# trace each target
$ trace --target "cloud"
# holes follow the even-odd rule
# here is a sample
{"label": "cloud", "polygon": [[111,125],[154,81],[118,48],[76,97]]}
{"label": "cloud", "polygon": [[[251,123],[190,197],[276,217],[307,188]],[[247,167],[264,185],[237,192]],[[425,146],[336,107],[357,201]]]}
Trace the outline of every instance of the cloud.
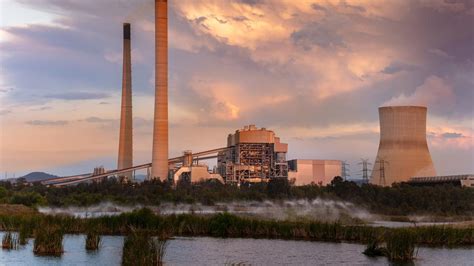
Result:
{"label": "cloud", "polygon": [[106,93],[94,92],[66,92],[64,93],[48,94],[43,97],[47,98],[65,100],[83,100],[100,99],[109,98],[110,94]]}
{"label": "cloud", "polygon": [[445,133],[441,134],[442,137],[447,139],[460,138],[464,137],[462,133],[450,132]]}
{"label": "cloud", "polygon": [[57,121],[49,120],[30,120],[32,121],[27,121],[26,124],[34,126],[63,126],[68,124],[70,122],[63,120],[55,120]]}
{"label": "cloud", "polygon": [[90,123],[109,123],[116,122],[119,120],[115,119],[108,119],[96,117],[89,117],[82,120]]}
{"label": "cloud", "polygon": [[6,115],[12,112],[9,110],[3,109],[5,110],[0,110],[0,116]]}
{"label": "cloud", "polygon": [[428,52],[432,54],[436,55],[442,58],[449,59],[453,58],[453,56],[451,56],[447,53],[439,49],[429,49]]}
{"label": "cloud", "polygon": [[385,74],[394,74],[398,73],[402,71],[410,71],[415,69],[415,66],[405,63],[398,61],[393,61],[388,66],[384,68],[381,72]]}
{"label": "cloud", "polygon": [[411,105],[418,105],[430,107],[439,108],[444,110],[452,107],[455,101],[455,95],[452,88],[446,81],[441,78],[437,76],[431,76],[425,79],[423,84],[416,88],[414,92],[408,96],[404,94],[399,95],[381,105],[384,106]]}
{"label": "cloud", "polygon": [[53,109],[52,108],[51,106],[44,106],[42,107],[30,109],[32,111],[41,111]]}

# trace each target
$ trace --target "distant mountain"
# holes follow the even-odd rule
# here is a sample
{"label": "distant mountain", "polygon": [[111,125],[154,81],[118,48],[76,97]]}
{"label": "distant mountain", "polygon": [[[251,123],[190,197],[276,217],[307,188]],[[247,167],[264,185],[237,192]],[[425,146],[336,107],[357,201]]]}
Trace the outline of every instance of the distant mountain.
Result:
{"label": "distant mountain", "polygon": [[20,178],[24,178],[29,182],[34,182],[57,177],[57,176],[43,172],[32,172],[28,174],[24,176],[20,177]]}

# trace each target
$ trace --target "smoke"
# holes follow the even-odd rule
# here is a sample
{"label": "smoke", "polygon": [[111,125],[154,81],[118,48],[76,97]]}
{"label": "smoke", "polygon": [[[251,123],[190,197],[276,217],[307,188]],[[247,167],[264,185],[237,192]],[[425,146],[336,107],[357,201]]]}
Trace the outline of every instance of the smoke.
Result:
{"label": "smoke", "polygon": [[[314,200],[273,201],[265,201],[261,202],[253,201],[242,201],[226,203],[217,203],[211,206],[199,204],[183,204],[163,203],[158,206],[146,206],[155,212],[162,215],[181,214],[188,214],[192,213],[197,214],[206,215],[226,212],[241,216],[281,220],[295,220],[306,219],[331,222],[332,221],[352,222],[357,221],[373,221],[379,218],[366,210],[348,202],[329,200],[324,200],[319,198]],[[107,202],[90,207],[70,207],[62,208],[40,207],[39,212],[47,214],[64,214],[82,218],[89,217],[112,216],[142,208],[145,207],[143,205],[127,206],[122,206]]]}
{"label": "smoke", "polygon": [[435,107],[441,106],[450,108],[454,105],[455,97],[452,87],[448,84],[441,78],[437,76],[433,75],[425,79],[424,83],[415,89],[414,93],[410,95],[401,94],[397,97],[395,97],[384,103],[382,106],[412,105],[418,105],[430,107]]}

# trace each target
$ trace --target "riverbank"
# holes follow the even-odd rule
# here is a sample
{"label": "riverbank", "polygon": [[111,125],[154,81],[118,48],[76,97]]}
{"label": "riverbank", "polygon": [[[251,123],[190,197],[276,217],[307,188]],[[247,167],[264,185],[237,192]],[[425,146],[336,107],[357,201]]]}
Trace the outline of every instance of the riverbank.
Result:
{"label": "riverbank", "polygon": [[13,215],[0,215],[0,231],[17,231],[23,228],[29,228],[32,234],[40,227],[49,226],[60,227],[64,233],[75,234],[83,234],[92,229],[103,235],[127,235],[131,228],[143,229],[157,235],[165,232],[169,235],[174,236],[200,237],[205,236],[229,238],[256,238],[338,242],[367,243],[376,239],[383,241],[386,236],[398,230],[407,230],[416,237],[416,245],[439,246],[474,246],[474,227],[457,228],[450,226],[430,226],[414,227],[401,229],[397,228],[375,227],[363,225],[344,225],[338,222],[323,222],[303,220],[299,221],[287,221],[267,220],[238,216],[226,213],[221,213],[209,215],[184,214],[176,215],[157,215],[147,208],[114,216],[108,216],[93,218],[83,218],[61,215],[27,214]]}

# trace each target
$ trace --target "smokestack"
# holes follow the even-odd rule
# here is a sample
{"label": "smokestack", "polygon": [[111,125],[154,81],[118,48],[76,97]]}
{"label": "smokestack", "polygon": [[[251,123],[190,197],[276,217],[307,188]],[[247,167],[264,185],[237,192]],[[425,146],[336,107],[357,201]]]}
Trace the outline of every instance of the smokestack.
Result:
{"label": "smokestack", "polygon": [[168,176],[168,28],[167,0],[155,0],[155,100],[154,125],[152,159],[152,164],[151,179],[158,178],[162,180],[166,180]]}
{"label": "smokestack", "polygon": [[394,183],[408,181],[410,177],[419,176],[435,176],[436,174],[428,147],[426,137],[426,126],[427,108],[416,106],[392,106],[388,107],[379,107],[380,131],[380,142],[376,160],[370,181],[370,183],[383,186],[389,186]]}
{"label": "smokestack", "polygon": [[[123,62],[122,85],[122,96],[121,109],[120,130],[119,143],[118,164],[118,169],[128,168],[133,166],[133,146],[132,123],[132,96],[131,85],[132,81],[131,72],[131,28],[129,23],[123,23],[123,33],[124,37],[123,42]],[[131,172],[122,175],[129,180],[132,174]]]}

